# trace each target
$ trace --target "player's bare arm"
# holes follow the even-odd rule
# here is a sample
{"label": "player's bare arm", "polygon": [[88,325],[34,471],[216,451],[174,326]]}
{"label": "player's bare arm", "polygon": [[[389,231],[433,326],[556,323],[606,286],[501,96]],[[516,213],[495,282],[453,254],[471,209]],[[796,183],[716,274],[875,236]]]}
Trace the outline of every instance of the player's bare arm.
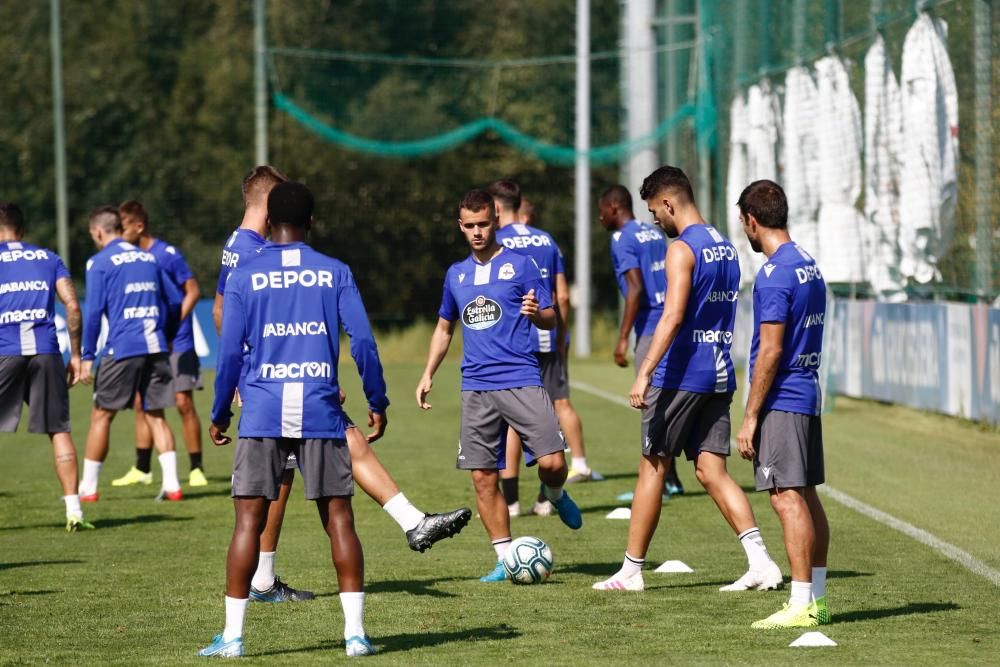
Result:
{"label": "player's bare arm", "polygon": [[181,306],[181,320],[185,319],[191,315],[201,295],[200,288],[195,278],[192,277],[185,281],[183,285],[184,296]]}
{"label": "player's bare arm", "polygon": [[[616,364],[621,367],[628,367],[627,352],[629,336],[632,330],[640,307],[640,303],[644,293],[644,289],[641,271],[637,268],[627,270],[625,274],[626,289],[624,309],[619,332],[619,337],[614,352],[614,359]],[[641,364],[642,360],[636,360],[636,364]]]}
{"label": "player's bare arm", "polygon": [[56,282],[56,290],[58,297],[65,307],[67,328],[69,334],[71,355],[67,368],[67,379],[69,386],[74,386],[81,378],[81,351],[82,313],[72,280],[68,278],[62,278]]}
{"label": "player's bare arm", "polygon": [[216,293],[214,299],[212,311],[213,320],[217,335],[221,334],[222,325],[223,303],[224,299],[222,294]]}
{"label": "player's bare arm", "polygon": [[753,440],[757,430],[760,410],[773,384],[783,352],[783,343],[785,331],[785,324],[781,322],[762,322],[760,326],[758,351],[743,421],[737,436],[737,444],[742,458],[753,461],[754,455]]}
{"label": "player's bare arm", "polygon": [[571,311],[568,284],[564,273],[557,273],[555,281],[555,290],[554,299],[557,309],[558,320],[556,338],[556,349],[565,362],[568,351],[568,329]]}
{"label": "player's bare arm", "polygon": [[416,398],[418,406],[422,409],[429,410],[433,406],[425,400],[430,393],[433,384],[432,379],[448,351],[455,330],[456,322],[439,317],[438,322],[432,335],[428,353],[428,357],[424,372],[416,389]]}
{"label": "player's bare arm", "polygon": [[550,330],[556,327],[558,323],[558,317],[554,307],[539,309],[539,303],[533,289],[530,289],[522,298],[522,305],[520,313],[526,317],[539,328],[545,330]]}
{"label": "player's bare arm", "polygon": [[695,263],[695,257],[689,246],[678,239],[669,245],[666,256],[667,288],[663,313],[656,327],[646,359],[636,361],[641,366],[629,395],[630,404],[636,409],[646,408],[645,397],[653,372],[669,348],[682,324],[690,294]]}

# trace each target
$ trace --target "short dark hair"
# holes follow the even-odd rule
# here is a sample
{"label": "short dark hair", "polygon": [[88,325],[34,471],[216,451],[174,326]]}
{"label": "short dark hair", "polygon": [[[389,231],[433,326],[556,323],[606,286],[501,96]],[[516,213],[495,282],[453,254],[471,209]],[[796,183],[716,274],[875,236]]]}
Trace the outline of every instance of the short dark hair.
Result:
{"label": "short dark hair", "polygon": [[625,186],[618,184],[606,189],[601,195],[599,201],[602,203],[615,204],[621,208],[630,211],[634,208],[631,194]]}
{"label": "short dark hair", "polygon": [[105,232],[112,233],[121,233],[123,229],[120,216],[116,207],[109,205],[106,205],[95,208],[89,215],[89,224],[90,228],[99,227]]}
{"label": "short dark hair", "polygon": [[460,201],[458,209],[460,217],[462,209],[475,213],[488,208],[491,218],[495,217],[496,213],[493,196],[487,191],[480,189],[474,189],[467,192]]}
{"label": "short dark hair", "polygon": [[127,200],[120,204],[118,208],[119,215],[122,217],[130,217],[135,218],[148,225],[149,221],[147,212],[142,204],[136,200]]}
{"label": "short dark hair", "polygon": [[645,178],[639,191],[640,197],[644,200],[652,199],[661,192],[665,190],[670,190],[681,193],[690,203],[695,201],[692,187],[687,175],[679,168],[666,165],[657,169]]}
{"label": "short dark hair", "polygon": [[268,194],[275,186],[288,180],[286,176],[270,165],[254,166],[244,178],[242,184],[242,193],[245,206],[251,203],[264,202]]}
{"label": "short dark hair", "polygon": [[507,209],[514,211],[519,210],[521,203],[521,190],[518,184],[511,180],[496,180],[488,186],[487,191],[493,198],[501,203]]}
{"label": "short dark hair", "polygon": [[770,180],[759,180],[751,183],[741,193],[737,205],[744,216],[752,215],[761,226],[774,229],[787,229],[788,207],[786,195],[780,185]]}
{"label": "short dark hair", "polygon": [[0,227],[5,227],[11,229],[17,234],[23,233],[24,229],[24,216],[23,212],[17,204],[13,203],[0,204]]}
{"label": "short dark hair", "polygon": [[286,181],[276,185],[270,192],[267,199],[267,207],[268,217],[272,225],[279,225],[286,224],[301,228],[308,226],[313,214],[315,203],[314,197],[310,191],[304,184],[290,181]]}

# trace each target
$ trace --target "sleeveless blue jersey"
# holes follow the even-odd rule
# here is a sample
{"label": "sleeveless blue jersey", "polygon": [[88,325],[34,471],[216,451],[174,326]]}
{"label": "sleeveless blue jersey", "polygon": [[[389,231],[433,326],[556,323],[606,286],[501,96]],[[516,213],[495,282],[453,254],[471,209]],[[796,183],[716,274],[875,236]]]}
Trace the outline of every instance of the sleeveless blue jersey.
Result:
{"label": "sleeveless blue jersey", "polygon": [[[183,295],[185,282],[194,276],[180,251],[173,246],[159,239],[154,239],[148,251],[155,256],[165,278],[170,281],[174,288]],[[192,317],[190,315],[181,321],[176,334],[171,342],[171,351],[175,353],[185,352],[194,348]]]}
{"label": "sleeveless blue jersey", "polygon": [[[500,228],[496,235],[497,241],[510,250],[530,256],[536,263],[551,295],[555,294],[556,275],[565,273],[563,256],[556,242],[547,232],[531,226],[519,223],[514,223]],[[535,338],[534,352],[551,352],[555,350],[556,331],[539,329],[534,326]]]}
{"label": "sleeveless blue jersey", "polygon": [[256,255],[268,242],[253,230],[241,228],[237,228],[230,236],[222,252],[220,260],[221,267],[217,285],[217,294],[224,295],[225,285],[230,273],[241,264],[241,260],[246,261],[252,256]]}
{"label": "sleeveless blue jersey", "polygon": [[167,341],[176,331],[181,295],[164,276],[154,256],[119,238],[110,242],[87,261],[85,310],[83,328],[82,359],[94,360],[103,315],[108,319],[108,336],[104,350],[106,355],[119,359],[168,351]]}
{"label": "sleeveless blue jersey", "polygon": [[626,295],[628,286],[624,276],[629,270],[636,269],[640,270],[644,290],[634,324],[634,330],[637,336],[645,336],[652,335],[662,314],[666,287],[665,261],[666,251],[666,243],[661,231],[652,225],[635,220],[630,220],[619,230],[613,233],[611,244],[612,263],[622,296]]}
{"label": "sleeveless blue jersey", "polygon": [[730,353],[733,337],[740,273],[736,249],[711,225],[696,224],[688,227],[678,238],[690,247],[695,259],[690,293],[682,324],[674,340],[654,374],[652,384],[657,387],[703,393],[731,392],[735,390],[735,373]]}
{"label": "sleeveless blue jersey", "polygon": [[21,242],[13,241],[0,244],[0,355],[23,356],[60,353],[54,320],[55,285],[58,280],[69,277],[69,273],[61,259],[54,252]]}
{"label": "sleeveless blue jersey", "polygon": [[227,422],[231,416],[230,404],[244,365],[244,347],[249,349],[245,385],[241,389],[243,404],[239,427],[239,437],[343,438],[345,422],[339,398],[338,367],[341,328],[347,333],[371,411],[383,413],[389,403],[377,348],[360,295],[350,269],[340,261],[317,252],[305,243],[270,244],[262,248],[258,257],[233,271],[227,281],[212,416],[213,423]]}
{"label": "sleeveless blue jersey", "polygon": [[451,266],[446,274],[439,316],[448,321],[461,320],[463,341],[462,390],[493,390],[532,386],[542,386],[538,360],[533,351],[534,325],[520,313],[523,295],[533,288],[541,310],[552,307],[551,296],[539,269],[532,258],[503,248],[489,263],[479,264],[472,256]]}
{"label": "sleeveless blue jersey", "polygon": [[814,259],[792,242],[787,242],[778,248],[759,271],[753,288],[754,326],[750,357],[750,373],[752,378],[759,347],[760,323],[785,323],[782,355],[772,387],[762,407],[768,409],[819,416],[821,408],[821,391],[818,372],[821,361],[826,305],[826,285]]}

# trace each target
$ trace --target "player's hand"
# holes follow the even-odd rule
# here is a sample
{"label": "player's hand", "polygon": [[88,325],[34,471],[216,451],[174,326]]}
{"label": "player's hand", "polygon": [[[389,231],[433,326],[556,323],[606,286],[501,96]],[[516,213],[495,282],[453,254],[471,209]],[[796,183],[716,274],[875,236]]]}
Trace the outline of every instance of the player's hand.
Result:
{"label": "player's hand", "polygon": [[426,376],[421,378],[416,389],[416,399],[419,407],[424,410],[430,410],[433,406],[425,400],[431,391],[433,383],[431,378]]}
{"label": "player's hand", "polygon": [[628,338],[621,338],[617,343],[614,350],[614,361],[618,366],[623,368],[628,366],[627,352],[628,344]]}
{"label": "player's hand", "polygon": [[66,368],[67,374],[67,383],[70,388],[79,382],[81,378],[81,360],[79,355],[72,355]]}
{"label": "player's hand", "polygon": [[93,360],[81,361],[79,376],[79,382],[88,385],[92,383],[94,378],[92,374]]}
{"label": "player's hand", "polygon": [[340,405],[342,405],[346,402],[347,396],[343,389],[339,389],[339,401]]}
{"label": "player's hand", "polygon": [[741,427],[737,435],[737,444],[741,457],[746,460],[751,461],[754,459],[755,453],[753,442],[757,430],[758,422],[756,417],[745,416]]}
{"label": "player's hand", "polygon": [[229,428],[230,424],[228,422],[224,424],[218,424],[212,423],[209,429],[210,440],[217,446],[224,446],[228,444],[232,441],[231,437],[225,435],[225,431]]}
{"label": "player's hand", "polygon": [[643,409],[647,407],[645,399],[649,384],[649,378],[641,374],[636,377],[629,394],[629,402],[631,406],[637,409]]}
{"label": "player's hand", "polygon": [[522,306],[519,313],[534,321],[538,314],[539,310],[539,303],[532,288],[528,292],[528,293],[522,296]]}
{"label": "player's hand", "polygon": [[387,416],[383,413],[374,412],[369,410],[368,426],[375,429],[366,436],[368,443],[373,443],[383,436],[388,422]]}

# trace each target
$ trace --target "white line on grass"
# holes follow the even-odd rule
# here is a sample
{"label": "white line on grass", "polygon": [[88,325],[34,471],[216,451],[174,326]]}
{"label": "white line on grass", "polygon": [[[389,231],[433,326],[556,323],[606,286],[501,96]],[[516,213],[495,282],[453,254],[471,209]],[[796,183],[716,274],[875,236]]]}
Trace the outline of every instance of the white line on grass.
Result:
{"label": "white line on grass", "polygon": [[[863,502],[825,484],[817,488],[818,492],[835,501],[882,524],[906,535],[932,549],[938,553],[958,563],[968,570],[991,581],[995,585],[1000,586],[1000,571],[989,566],[964,550],[941,539],[926,531]],[[585,383],[574,380],[570,382],[571,387],[604,399],[615,404],[630,408],[629,402],[624,398]]]}

